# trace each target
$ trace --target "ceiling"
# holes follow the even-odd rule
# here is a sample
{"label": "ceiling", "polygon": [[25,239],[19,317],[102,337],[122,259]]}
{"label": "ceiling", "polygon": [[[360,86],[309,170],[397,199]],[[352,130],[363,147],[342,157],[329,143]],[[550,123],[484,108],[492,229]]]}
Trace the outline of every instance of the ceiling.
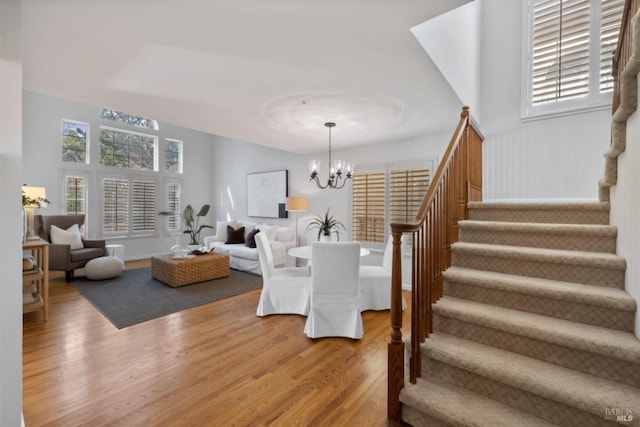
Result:
{"label": "ceiling", "polygon": [[469,0],[270,0],[134,0],[23,0],[23,85],[26,90],[116,110],[214,134],[302,154],[326,151],[328,132],[323,123],[333,120],[332,142],[335,149],[416,138],[431,133],[453,129],[461,103],[409,29]]}

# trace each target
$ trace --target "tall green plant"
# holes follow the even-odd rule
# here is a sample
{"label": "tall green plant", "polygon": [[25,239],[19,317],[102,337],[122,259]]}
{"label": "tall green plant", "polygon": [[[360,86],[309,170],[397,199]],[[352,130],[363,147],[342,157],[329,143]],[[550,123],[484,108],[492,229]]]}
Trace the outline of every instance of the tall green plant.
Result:
{"label": "tall green plant", "polygon": [[206,216],[210,209],[210,205],[205,203],[196,214],[191,204],[186,206],[182,214],[178,213],[179,212],[165,211],[159,212],[160,215],[169,216],[181,216],[182,221],[186,229],[182,232],[189,235],[190,245],[200,245],[200,234],[203,229],[208,228],[213,228],[212,226],[205,224],[199,224],[200,218]]}

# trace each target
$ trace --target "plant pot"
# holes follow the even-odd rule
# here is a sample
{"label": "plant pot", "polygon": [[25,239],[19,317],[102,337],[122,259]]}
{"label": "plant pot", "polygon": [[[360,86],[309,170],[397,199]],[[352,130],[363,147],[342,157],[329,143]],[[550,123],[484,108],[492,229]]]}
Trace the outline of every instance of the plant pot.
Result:
{"label": "plant pot", "polygon": [[319,238],[319,241],[322,242],[332,242],[336,241],[336,237],[334,233],[332,233],[329,235],[321,234]]}

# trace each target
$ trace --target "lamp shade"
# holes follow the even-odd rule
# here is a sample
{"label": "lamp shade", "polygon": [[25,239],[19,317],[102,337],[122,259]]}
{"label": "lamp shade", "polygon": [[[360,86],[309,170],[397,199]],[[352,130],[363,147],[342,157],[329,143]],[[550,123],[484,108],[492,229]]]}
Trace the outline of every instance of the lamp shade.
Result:
{"label": "lamp shade", "polygon": [[305,197],[287,197],[287,201],[286,205],[287,207],[287,211],[308,211],[308,199]]}
{"label": "lamp shade", "polygon": [[46,192],[44,187],[24,186],[23,185],[22,190],[24,197],[30,202],[23,207],[33,207],[38,208],[42,206],[42,202],[46,200]]}

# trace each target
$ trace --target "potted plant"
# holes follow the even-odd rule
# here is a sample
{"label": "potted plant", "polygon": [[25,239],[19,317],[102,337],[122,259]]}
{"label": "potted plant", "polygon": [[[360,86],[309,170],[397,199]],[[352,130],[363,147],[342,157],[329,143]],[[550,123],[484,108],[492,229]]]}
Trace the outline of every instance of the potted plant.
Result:
{"label": "potted plant", "polygon": [[320,241],[323,235],[325,240],[330,240],[330,236],[333,231],[336,235],[339,242],[339,232],[340,228],[345,229],[344,225],[339,221],[333,218],[333,216],[329,214],[329,209],[328,209],[324,216],[318,215],[314,218],[308,219],[309,223],[306,228],[307,231],[311,229],[318,229],[318,240]]}
{"label": "potted plant", "polygon": [[205,224],[199,224],[200,218],[206,216],[210,209],[210,204],[205,204],[200,209],[196,215],[195,212],[191,204],[186,206],[182,214],[171,211],[163,211],[158,214],[168,216],[181,216],[183,222],[185,227],[183,233],[188,234],[190,240],[189,245],[200,246],[200,234],[203,229],[208,228],[213,228],[212,226]]}

